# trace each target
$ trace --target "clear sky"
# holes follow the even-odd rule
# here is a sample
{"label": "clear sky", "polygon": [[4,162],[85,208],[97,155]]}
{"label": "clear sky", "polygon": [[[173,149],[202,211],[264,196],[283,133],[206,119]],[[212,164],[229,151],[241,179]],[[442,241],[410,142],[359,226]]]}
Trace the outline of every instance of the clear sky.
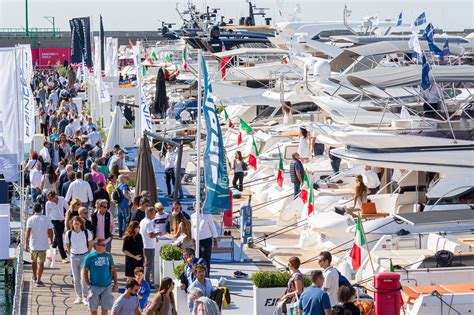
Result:
{"label": "clear sky", "polygon": [[[301,19],[310,21],[341,20],[344,3],[353,11],[350,19],[359,20],[365,16],[378,15],[380,19],[396,19],[399,13],[403,11],[405,22],[410,22],[424,10],[428,19],[438,28],[450,30],[462,30],[466,28],[474,28],[474,0],[351,0],[302,0],[298,1],[290,0],[255,0],[256,6],[270,8],[268,15],[278,21],[282,21],[294,12],[295,5],[299,3],[302,10]],[[68,20],[73,17],[86,16],[93,16],[93,29],[98,30],[98,15],[103,14],[105,30],[155,30],[161,25],[161,21],[172,22],[179,22],[179,18],[175,10],[176,2],[182,10],[188,0],[174,1],[166,0],[49,0],[28,0],[29,5],[30,27],[51,27],[43,16],[56,16],[56,26],[63,30],[69,30]],[[25,27],[25,0],[0,0],[0,28]],[[245,0],[194,0],[197,6],[203,8],[205,4],[221,8],[220,13],[227,18],[238,18],[247,14],[248,6]],[[283,17],[278,14],[279,11],[283,12]]]}

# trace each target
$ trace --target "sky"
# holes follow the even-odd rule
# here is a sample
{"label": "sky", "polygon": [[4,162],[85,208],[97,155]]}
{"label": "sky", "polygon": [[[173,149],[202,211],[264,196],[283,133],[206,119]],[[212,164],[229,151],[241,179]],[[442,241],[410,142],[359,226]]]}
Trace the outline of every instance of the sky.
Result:
{"label": "sky", "polygon": [[[296,4],[300,4],[301,8],[300,20],[310,21],[341,20],[343,7],[345,2],[352,13],[350,20],[360,20],[365,16],[377,15],[380,20],[387,19],[396,19],[401,11],[405,22],[411,23],[421,12],[426,11],[427,19],[437,28],[448,30],[462,30],[468,28],[474,28],[474,0],[362,0],[299,0],[254,0],[257,7],[269,8],[268,15],[278,22],[288,20],[293,15]],[[43,16],[55,16],[57,26],[63,31],[69,31],[68,20],[74,17],[87,16],[93,16],[93,29],[98,30],[99,13],[103,16],[105,30],[124,31],[135,31],[139,30],[148,31],[157,30],[161,25],[161,21],[180,23],[180,19],[175,10],[177,2],[181,9],[185,8],[187,0],[176,1],[166,0],[82,0],[28,0],[29,6],[29,27],[51,27],[51,25]],[[25,26],[25,0],[0,0],[0,28],[16,28]],[[237,20],[248,13],[248,6],[245,0],[193,0],[197,7],[202,9],[206,5],[221,8],[220,15]]]}

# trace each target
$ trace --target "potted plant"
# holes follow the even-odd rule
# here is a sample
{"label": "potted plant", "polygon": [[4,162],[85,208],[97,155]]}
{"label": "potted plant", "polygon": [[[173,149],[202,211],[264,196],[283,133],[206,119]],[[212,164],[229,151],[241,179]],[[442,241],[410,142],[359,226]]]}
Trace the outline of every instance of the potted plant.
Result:
{"label": "potted plant", "polygon": [[167,244],[160,248],[161,268],[161,274],[160,272],[161,279],[168,277],[173,278],[175,265],[176,266],[182,263],[182,251],[177,245]]}
{"label": "potted plant", "polygon": [[[260,271],[252,274],[253,292],[254,297],[253,302],[253,314],[271,315],[273,312],[280,298],[284,293],[287,287],[288,282],[291,276],[292,275],[286,272],[270,271]],[[307,287],[311,284],[309,277],[305,276],[304,279],[304,286]]]}

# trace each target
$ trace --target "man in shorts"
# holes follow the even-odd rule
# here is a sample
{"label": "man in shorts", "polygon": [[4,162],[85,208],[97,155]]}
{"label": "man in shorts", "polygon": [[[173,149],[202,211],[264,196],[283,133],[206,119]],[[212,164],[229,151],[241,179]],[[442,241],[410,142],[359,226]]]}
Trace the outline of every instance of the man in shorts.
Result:
{"label": "man in shorts", "polygon": [[42,214],[43,210],[41,204],[37,203],[33,207],[34,215],[30,217],[27,221],[26,238],[24,248],[25,252],[31,251],[32,268],[33,274],[32,279],[38,288],[44,285],[41,279],[43,273],[46,256],[46,251],[50,248],[50,244],[53,244],[53,226],[49,218]]}
{"label": "man in shorts", "polygon": [[[105,249],[106,244],[104,238],[97,238],[94,242],[94,251],[87,255],[84,261],[83,276],[85,283],[89,286],[88,299],[88,308],[92,315],[98,315],[98,308],[101,307],[102,314],[108,314],[108,311],[112,309],[114,302],[114,298],[112,292],[117,292],[118,290],[117,275],[114,261],[111,254],[107,253]],[[113,287],[111,285],[113,280]]]}
{"label": "man in shorts", "polygon": [[113,306],[112,311],[113,315],[128,315],[141,314],[139,308],[139,304],[137,294],[140,288],[139,284],[136,279],[132,279],[127,281],[126,288],[125,292],[117,298]]}

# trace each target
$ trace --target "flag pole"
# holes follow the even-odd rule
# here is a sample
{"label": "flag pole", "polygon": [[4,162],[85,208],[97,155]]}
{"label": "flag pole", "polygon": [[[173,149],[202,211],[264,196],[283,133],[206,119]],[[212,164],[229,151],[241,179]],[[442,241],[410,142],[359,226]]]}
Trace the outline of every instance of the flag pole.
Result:
{"label": "flag pole", "polygon": [[196,230],[195,239],[196,245],[195,256],[199,259],[199,245],[200,241],[199,236],[199,232],[201,216],[201,166],[201,121],[202,99],[202,64],[201,66],[202,51],[200,48],[198,51],[198,86],[197,119],[197,131],[196,135],[197,155],[197,165],[196,196]]}
{"label": "flag pole", "polygon": [[360,216],[358,216],[358,220],[359,220],[365,243],[367,252],[368,252],[368,256],[371,266],[373,273],[374,277],[375,275],[375,270],[372,259],[368,245],[368,244],[365,232]]}

